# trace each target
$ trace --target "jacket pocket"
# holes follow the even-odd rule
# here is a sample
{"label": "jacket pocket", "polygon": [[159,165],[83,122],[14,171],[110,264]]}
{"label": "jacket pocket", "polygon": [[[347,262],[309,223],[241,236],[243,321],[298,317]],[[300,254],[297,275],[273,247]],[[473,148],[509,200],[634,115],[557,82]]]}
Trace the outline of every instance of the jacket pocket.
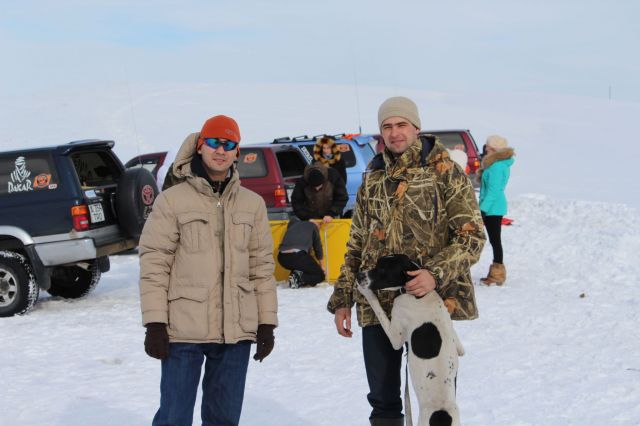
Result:
{"label": "jacket pocket", "polygon": [[189,212],[177,216],[180,233],[180,243],[188,253],[193,253],[205,250],[211,245],[211,239],[209,236],[209,216],[207,213],[199,212]]}
{"label": "jacket pocket", "polygon": [[248,249],[251,234],[254,224],[255,218],[254,214],[247,212],[237,212],[232,214],[233,230],[232,238],[237,248],[243,250]]}
{"label": "jacket pocket", "polygon": [[245,332],[250,333],[254,333],[257,331],[258,323],[258,310],[257,297],[255,291],[255,284],[249,281],[237,282],[238,292],[239,326]]}
{"label": "jacket pocket", "polygon": [[176,286],[170,288],[168,293],[169,311],[169,328],[171,336],[180,339],[203,339],[207,337],[209,330],[208,305],[209,288],[204,287]]}

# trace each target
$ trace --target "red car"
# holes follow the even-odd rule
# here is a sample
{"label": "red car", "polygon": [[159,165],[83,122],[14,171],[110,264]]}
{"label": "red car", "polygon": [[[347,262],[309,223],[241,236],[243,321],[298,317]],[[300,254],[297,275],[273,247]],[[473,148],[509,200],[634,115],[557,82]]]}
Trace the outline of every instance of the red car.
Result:
{"label": "red car", "polygon": [[250,146],[241,146],[240,155],[237,164],[242,186],[248,188],[262,196],[266,204],[270,220],[281,219],[288,219],[291,211],[290,198],[297,179],[302,175],[307,162],[299,149],[290,145],[265,144]]}
{"label": "red car", "polygon": [[[140,167],[144,168],[150,171],[156,180],[158,179],[158,171],[164,163],[167,155],[167,150],[162,152],[150,153],[137,156],[128,161],[125,165],[125,168],[130,169],[128,168]],[[173,159],[169,160],[173,162]]]}

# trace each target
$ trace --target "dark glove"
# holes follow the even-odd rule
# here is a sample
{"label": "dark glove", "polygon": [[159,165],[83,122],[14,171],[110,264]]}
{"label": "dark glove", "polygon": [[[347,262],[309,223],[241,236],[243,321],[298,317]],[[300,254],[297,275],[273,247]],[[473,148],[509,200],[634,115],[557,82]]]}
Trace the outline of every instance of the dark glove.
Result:
{"label": "dark glove", "polygon": [[167,330],[167,325],[163,323],[148,323],[146,326],[146,332],[144,344],[146,353],[151,357],[162,360],[169,357],[169,338]]}
{"label": "dark glove", "polygon": [[257,345],[256,352],[254,356],[254,360],[262,362],[262,360],[268,356],[272,351],[274,347],[274,333],[273,333],[275,326],[268,324],[259,324],[257,332]]}

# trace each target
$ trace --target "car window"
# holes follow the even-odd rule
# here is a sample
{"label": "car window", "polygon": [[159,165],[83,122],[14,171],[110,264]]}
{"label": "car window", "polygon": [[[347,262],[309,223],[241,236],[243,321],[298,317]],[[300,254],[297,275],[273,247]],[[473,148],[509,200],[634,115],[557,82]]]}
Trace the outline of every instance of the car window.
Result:
{"label": "car window", "polygon": [[109,185],[117,183],[117,179],[120,177],[121,173],[114,160],[107,152],[101,151],[94,151],[84,152],[71,153],[71,159],[81,184],[83,188]]}
{"label": "car window", "polygon": [[158,158],[151,158],[139,159],[131,160],[124,166],[127,168],[137,168],[142,167],[149,171],[155,175],[155,170],[158,164]]}
{"label": "car window", "polygon": [[356,164],[356,158],[354,153],[352,149],[351,150],[351,145],[344,143],[338,143],[338,148],[341,154],[341,157],[345,164],[346,168],[354,167]]}
{"label": "car window", "polygon": [[237,162],[237,168],[240,178],[252,178],[263,177],[267,175],[267,168],[263,152],[259,149],[242,148],[240,152],[240,156]]}
{"label": "car window", "polygon": [[432,134],[438,137],[440,141],[446,148],[451,149],[458,149],[462,148],[466,153],[467,147],[463,139],[461,134],[457,132],[447,133],[449,132],[438,133],[440,132],[435,132],[430,134]]}
{"label": "car window", "polygon": [[0,157],[0,195],[42,190],[55,190],[58,186],[58,177],[50,153],[28,153],[24,155],[17,154],[13,156],[6,156]]}
{"label": "car window", "polygon": [[284,178],[296,176],[301,176],[307,163],[300,154],[296,151],[280,151],[276,153],[276,157],[281,169],[282,175]]}

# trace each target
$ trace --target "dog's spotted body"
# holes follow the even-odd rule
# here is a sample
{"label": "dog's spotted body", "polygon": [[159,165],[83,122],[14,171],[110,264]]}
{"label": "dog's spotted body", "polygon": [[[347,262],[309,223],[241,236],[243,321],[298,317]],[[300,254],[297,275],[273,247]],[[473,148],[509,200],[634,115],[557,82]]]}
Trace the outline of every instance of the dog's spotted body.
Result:
{"label": "dog's spotted body", "polygon": [[373,290],[392,289],[402,287],[411,277],[406,274],[407,271],[419,269],[406,255],[392,255],[379,258],[374,269],[358,274],[358,289],[365,297],[374,311],[394,348],[399,349],[408,341],[408,362],[412,383],[420,405],[419,426],[460,425],[459,413],[455,398],[455,390],[458,365],[458,357],[464,354],[463,348],[456,334],[449,314],[440,296],[433,290],[420,299],[408,294],[402,294],[395,299],[390,321],[382,308]]}

